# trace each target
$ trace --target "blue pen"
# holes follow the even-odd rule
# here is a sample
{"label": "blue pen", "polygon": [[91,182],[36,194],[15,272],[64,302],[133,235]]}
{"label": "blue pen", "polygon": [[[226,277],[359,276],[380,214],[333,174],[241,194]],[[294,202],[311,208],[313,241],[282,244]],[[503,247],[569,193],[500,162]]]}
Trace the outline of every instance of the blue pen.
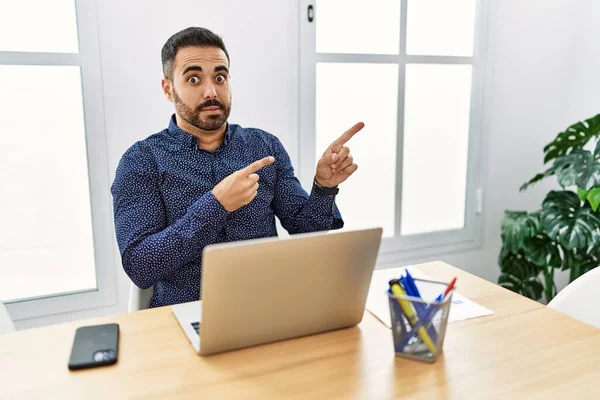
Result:
{"label": "blue pen", "polygon": [[[411,296],[421,298],[421,296],[412,275],[406,269],[406,278],[405,276],[402,282],[405,287],[405,291]],[[423,319],[426,321],[430,318],[426,318],[426,312],[428,308],[424,303],[413,302],[415,309],[420,320]],[[437,340],[437,333],[433,325],[430,325],[427,329],[428,334],[434,342]]]}
{"label": "blue pen", "polygon": [[[405,334],[402,339],[402,340],[397,347],[401,351],[407,345],[410,340],[418,331],[422,326],[430,323],[435,314],[439,309],[437,306],[430,306],[424,313],[422,317],[414,327],[412,327],[410,334]],[[437,343],[437,334],[434,342]],[[432,324],[429,328],[433,328]],[[434,328],[433,331],[437,333]]]}
{"label": "blue pen", "polygon": [[421,297],[418,289],[411,274],[410,274],[408,270],[406,270],[406,276],[407,280],[411,286],[413,291],[417,297]]}
{"label": "blue pen", "polygon": [[[419,321],[413,328],[413,332],[417,332],[420,327],[431,322],[431,320],[439,309],[439,307],[435,305],[430,305],[427,309],[423,316]],[[439,295],[435,300],[436,304],[442,301],[454,287],[457,278],[453,278],[446,288],[444,292]],[[407,345],[410,340],[414,335],[413,334],[409,335],[405,335],[400,343],[397,348],[401,349]]]}

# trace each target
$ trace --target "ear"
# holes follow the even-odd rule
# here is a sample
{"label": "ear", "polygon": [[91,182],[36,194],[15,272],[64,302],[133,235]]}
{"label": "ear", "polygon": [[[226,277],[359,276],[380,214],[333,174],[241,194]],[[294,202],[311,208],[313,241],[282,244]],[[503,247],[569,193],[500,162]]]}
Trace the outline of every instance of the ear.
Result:
{"label": "ear", "polygon": [[161,81],[161,85],[166,98],[171,102],[173,102],[172,82],[167,78],[163,77]]}

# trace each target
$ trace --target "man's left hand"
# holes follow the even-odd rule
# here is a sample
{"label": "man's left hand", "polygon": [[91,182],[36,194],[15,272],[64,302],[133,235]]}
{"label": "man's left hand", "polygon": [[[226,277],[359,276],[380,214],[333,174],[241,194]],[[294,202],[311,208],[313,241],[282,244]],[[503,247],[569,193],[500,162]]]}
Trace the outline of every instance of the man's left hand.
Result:
{"label": "man's left hand", "polygon": [[350,154],[350,149],[344,145],[358,132],[364,127],[364,123],[360,122],[349,129],[331,144],[323,154],[317,165],[315,180],[317,184],[323,187],[334,187],[345,181],[351,175],[357,170],[358,165],[354,163],[353,157]]}

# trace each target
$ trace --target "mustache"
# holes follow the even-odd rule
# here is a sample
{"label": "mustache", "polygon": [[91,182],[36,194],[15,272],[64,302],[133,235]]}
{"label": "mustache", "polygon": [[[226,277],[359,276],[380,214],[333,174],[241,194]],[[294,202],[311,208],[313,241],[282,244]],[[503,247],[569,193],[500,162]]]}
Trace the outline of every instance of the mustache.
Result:
{"label": "mustache", "polygon": [[218,107],[223,110],[225,110],[225,105],[219,101],[218,100],[210,99],[212,100],[207,100],[207,101],[199,105],[196,110],[199,111],[200,111],[204,108],[209,107]]}

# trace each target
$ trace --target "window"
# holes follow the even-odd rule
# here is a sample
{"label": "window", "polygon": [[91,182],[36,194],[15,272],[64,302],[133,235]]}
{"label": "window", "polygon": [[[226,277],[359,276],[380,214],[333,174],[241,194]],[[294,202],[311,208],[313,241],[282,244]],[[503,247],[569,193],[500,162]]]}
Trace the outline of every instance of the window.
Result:
{"label": "window", "polygon": [[300,117],[300,177],[305,185],[310,185],[317,159],[333,140],[357,121],[364,121],[367,126],[350,141],[349,146],[359,166],[358,172],[344,184],[337,201],[349,230],[380,225],[385,230],[380,262],[426,255],[434,251],[454,250],[475,247],[479,244],[480,204],[482,191],[479,186],[479,142],[482,114],[483,51],[484,0],[375,0],[367,2],[356,0],[302,0],[300,16]]}
{"label": "window", "polygon": [[13,319],[21,319],[111,304],[116,300],[114,272],[114,251],[101,95],[100,72],[94,2],[67,0],[0,0],[0,127],[0,169],[4,178],[0,181],[0,299],[7,303]]}

